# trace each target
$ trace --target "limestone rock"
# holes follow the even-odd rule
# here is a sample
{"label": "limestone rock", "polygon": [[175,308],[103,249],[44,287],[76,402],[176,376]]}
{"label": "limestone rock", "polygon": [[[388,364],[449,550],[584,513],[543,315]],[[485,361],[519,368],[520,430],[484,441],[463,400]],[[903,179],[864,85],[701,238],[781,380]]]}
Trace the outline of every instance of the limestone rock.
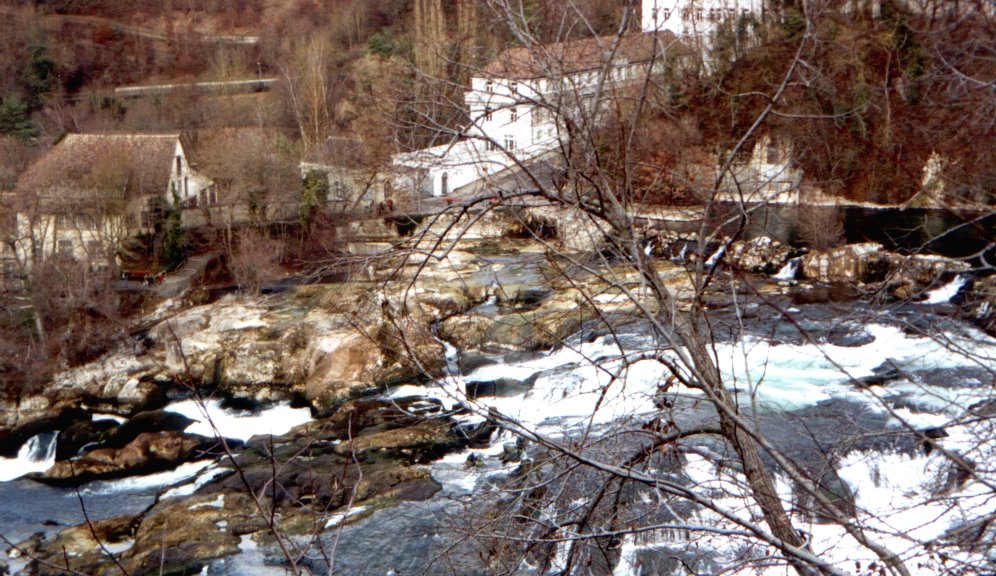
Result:
{"label": "limestone rock", "polygon": [[862,243],[849,245],[832,249],[827,251],[815,251],[803,257],[801,270],[804,277],[823,282],[865,282],[883,279],[888,267],[888,263],[883,254],[881,245],[876,243]]}
{"label": "limestone rock", "polygon": [[449,421],[437,419],[429,419],[415,425],[361,435],[336,446],[336,452],[340,454],[362,453],[373,451],[386,451],[412,453],[413,462],[430,461],[435,456],[457,448],[462,443],[452,431]]}
{"label": "limestone rock", "polygon": [[790,249],[777,241],[765,236],[761,236],[747,241],[738,241],[731,244],[726,254],[726,261],[735,268],[751,272],[769,274],[778,271],[787,261],[790,255]]}
{"label": "limestone rock", "polygon": [[196,457],[200,457],[215,444],[215,440],[195,435],[187,435],[177,431],[142,433],[122,448],[103,448],[94,450],[77,460],[56,462],[51,468],[38,477],[40,481],[55,485],[77,485],[99,479],[117,478],[132,475],[156,472],[171,469],[184,462]]}

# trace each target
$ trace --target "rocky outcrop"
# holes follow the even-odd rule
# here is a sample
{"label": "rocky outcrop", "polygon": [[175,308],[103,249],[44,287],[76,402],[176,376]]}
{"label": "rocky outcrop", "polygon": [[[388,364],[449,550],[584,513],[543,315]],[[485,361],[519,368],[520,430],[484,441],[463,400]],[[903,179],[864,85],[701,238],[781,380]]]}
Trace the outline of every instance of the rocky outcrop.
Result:
{"label": "rocky outcrop", "polygon": [[802,260],[801,273],[805,278],[822,282],[860,282],[864,283],[883,280],[889,269],[889,261],[881,245],[874,242],[848,245],[824,251],[814,251],[804,256]]}
{"label": "rocky outcrop", "polygon": [[0,401],[0,418],[4,422],[0,427],[0,457],[14,457],[22,445],[32,437],[41,433],[66,429],[78,423],[90,422],[90,416],[76,406],[56,402],[47,396],[39,395],[17,401]]}
{"label": "rocky outcrop", "polygon": [[735,269],[756,273],[769,274],[777,272],[787,261],[791,255],[791,249],[766,236],[761,236],[750,240],[733,242],[729,247],[725,256],[726,261]]}
{"label": "rocky outcrop", "polygon": [[918,255],[908,256],[884,250],[877,242],[848,245],[824,251],[813,251],[802,258],[801,274],[806,278],[820,282],[866,284],[886,282],[892,294],[899,299],[915,298],[927,287],[936,285],[941,278],[952,273],[968,270],[970,266],[966,263],[939,256],[929,255]]}
{"label": "rocky outcrop", "polygon": [[55,485],[78,485],[95,480],[106,479],[157,472],[171,469],[188,460],[209,456],[216,444],[216,440],[194,435],[188,435],[176,431],[143,433],[121,448],[104,448],[96,449],[77,459],[56,462],[51,468],[36,478],[40,481]]}

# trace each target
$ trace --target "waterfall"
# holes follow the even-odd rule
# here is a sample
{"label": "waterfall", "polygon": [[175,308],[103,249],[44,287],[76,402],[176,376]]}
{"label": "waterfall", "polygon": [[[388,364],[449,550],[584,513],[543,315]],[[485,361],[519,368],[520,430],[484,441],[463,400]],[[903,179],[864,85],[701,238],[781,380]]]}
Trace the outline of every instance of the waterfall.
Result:
{"label": "waterfall", "polygon": [[683,244],[680,252],[676,258],[676,262],[684,262],[687,260],[688,246],[689,246],[687,242]]}
{"label": "waterfall", "polygon": [[54,457],[56,448],[56,440],[58,436],[58,432],[41,433],[33,437],[19,450],[18,459],[25,459],[32,463],[44,463],[50,460],[54,461]]}
{"label": "waterfall", "polygon": [[960,274],[948,283],[938,288],[927,292],[927,297],[923,303],[926,304],[940,304],[949,302],[955,296],[959,293],[964,286],[968,283],[971,278],[970,274]]}
{"label": "waterfall", "polygon": [[444,355],[446,363],[446,372],[444,376],[437,381],[438,385],[442,390],[442,394],[438,397],[442,402],[447,410],[451,410],[458,406],[467,398],[465,382],[462,377],[458,362],[459,358],[459,351],[454,345],[439,338],[436,339],[443,345],[445,351]]}
{"label": "waterfall", "polygon": [[797,257],[789,260],[773,277],[775,280],[786,281],[794,280],[797,276],[801,260],[801,259]]}
{"label": "waterfall", "polygon": [[16,458],[0,458],[0,481],[6,481],[13,480],[27,474],[35,472],[42,472],[50,468],[55,463],[56,442],[59,431],[41,433],[28,440],[20,449]]}
{"label": "waterfall", "polygon": [[706,262],[705,265],[707,268],[711,268],[715,266],[726,252],[726,245],[724,244],[717,249],[715,253],[712,254]]}
{"label": "waterfall", "polygon": [[448,342],[441,339],[437,339],[444,347],[445,352],[446,370],[448,375],[456,377],[456,376],[460,376],[460,370],[458,364],[458,360],[459,356],[457,348]]}

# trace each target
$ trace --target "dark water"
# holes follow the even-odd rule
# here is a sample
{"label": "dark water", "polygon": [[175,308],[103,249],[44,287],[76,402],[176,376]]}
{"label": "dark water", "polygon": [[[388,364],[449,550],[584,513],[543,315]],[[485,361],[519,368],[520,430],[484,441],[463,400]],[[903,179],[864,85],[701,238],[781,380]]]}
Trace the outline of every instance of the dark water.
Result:
{"label": "dark water", "polygon": [[[54,533],[69,526],[81,525],[85,519],[79,498],[74,490],[47,486],[27,479],[0,482],[0,536],[16,544],[37,532]],[[98,494],[83,490],[83,502],[87,515],[93,520],[139,513],[152,504],[157,496],[154,488],[132,492]],[[8,548],[0,539],[0,551]]]}
{"label": "dark water", "polygon": [[937,254],[955,258],[970,258],[976,265],[981,264],[979,254],[985,254],[985,260],[991,266],[996,263],[996,211],[987,214],[973,213],[954,213],[949,211],[921,209],[873,209],[858,207],[829,207],[805,213],[806,208],[778,205],[760,208],[750,213],[745,230],[747,238],[766,235],[787,244],[800,245],[805,242],[805,226],[822,225],[840,234],[838,240],[849,243],[874,242],[882,244],[886,249],[906,254],[919,253]]}

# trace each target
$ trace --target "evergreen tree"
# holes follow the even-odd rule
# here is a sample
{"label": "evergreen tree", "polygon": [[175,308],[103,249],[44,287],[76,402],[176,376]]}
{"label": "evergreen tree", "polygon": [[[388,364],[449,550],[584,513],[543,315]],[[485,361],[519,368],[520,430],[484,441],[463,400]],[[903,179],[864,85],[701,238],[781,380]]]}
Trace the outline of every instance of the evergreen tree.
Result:
{"label": "evergreen tree", "polygon": [[56,86],[56,64],[50,55],[42,35],[38,40],[29,47],[29,57],[25,67],[21,69],[22,82],[27,95],[26,102],[30,111],[41,107],[43,96],[52,91]]}
{"label": "evergreen tree", "polygon": [[182,228],[182,215],[179,197],[174,186],[172,203],[166,213],[166,226],[165,235],[163,243],[163,257],[167,268],[172,269],[178,266],[183,261],[185,241]]}
{"label": "evergreen tree", "polygon": [[29,116],[27,104],[22,100],[16,96],[9,97],[0,99],[0,134],[22,139],[28,139],[38,136],[38,131],[31,121]]}
{"label": "evergreen tree", "polygon": [[325,206],[328,202],[329,188],[328,180],[325,174],[318,170],[309,170],[303,179],[302,184],[300,207],[300,212],[301,224],[305,229],[309,229],[311,224],[313,214],[315,210]]}

